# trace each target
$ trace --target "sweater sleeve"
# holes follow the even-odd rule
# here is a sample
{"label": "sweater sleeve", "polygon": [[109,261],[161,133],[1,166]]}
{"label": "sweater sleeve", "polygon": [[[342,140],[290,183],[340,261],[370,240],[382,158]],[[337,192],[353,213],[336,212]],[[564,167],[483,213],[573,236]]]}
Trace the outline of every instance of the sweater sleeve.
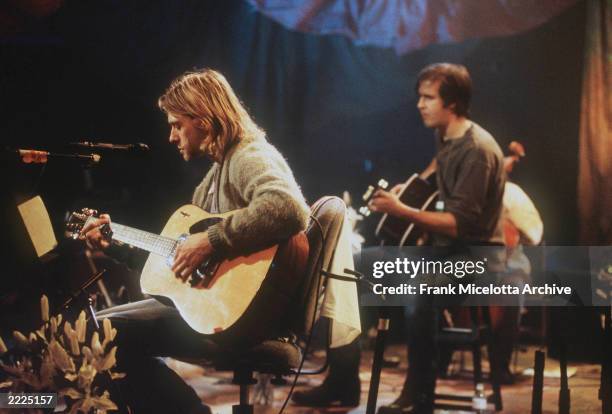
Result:
{"label": "sweater sleeve", "polygon": [[227,184],[230,188],[224,190],[238,195],[246,206],[224,220],[208,229],[209,240],[216,251],[232,256],[254,251],[277,243],[305,229],[309,213],[305,201],[289,167],[278,151],[272,146],[266,143],[247,146],[243,151],[237,151],[228,163],[229,180]]}

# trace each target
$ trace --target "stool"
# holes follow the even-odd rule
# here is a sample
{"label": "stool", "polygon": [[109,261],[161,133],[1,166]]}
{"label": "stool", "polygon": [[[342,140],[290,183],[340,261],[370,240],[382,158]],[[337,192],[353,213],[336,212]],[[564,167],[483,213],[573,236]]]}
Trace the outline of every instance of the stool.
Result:
{"label": "stool", "polygon": [[[473,377],[474,387],[479,383],[483,382],[481,345],[486,345],[491,367],[495,365],[493,359],[495,355],[492,348],[492,339],[491,320],[488,306],[469,307],[470,319],[470,327],[466,328],[458,327],[444,327],[439,330],[437,334],[436,339],[438,346],[447,346],[454,350],[459,349],[471,349],[473,356],[474,379]],[[472,396],[466,396],[435,393],[434,400],[445,400],[463,402],[463,404],[441,403],[434,402],[435,408],[446,409],[465,409],[472,400]],[[493,392],[486,398],[493,402],[496,411],[502,410],[501,388],[499,383],[493,370],[491,370],[488,379],[491,384]]]}

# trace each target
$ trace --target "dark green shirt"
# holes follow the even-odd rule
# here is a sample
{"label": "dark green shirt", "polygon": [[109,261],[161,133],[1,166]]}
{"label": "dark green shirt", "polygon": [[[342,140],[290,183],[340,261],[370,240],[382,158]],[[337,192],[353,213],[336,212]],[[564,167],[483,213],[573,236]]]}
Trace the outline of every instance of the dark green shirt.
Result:
{"label": "dark green shirt", "polygon": [[[437,168],[437,182],[440,193],[439,198],[444,204],[444,211],[452,213],[455,217],[457,222],[458,241],[467,244],[505,244],[501,218],[505,176],[502,151],[492,136],[480,126],[473,122],[463,137],[455,139],[438,139]],[[448,244],[449,240],[436,239],[439,244]]]}

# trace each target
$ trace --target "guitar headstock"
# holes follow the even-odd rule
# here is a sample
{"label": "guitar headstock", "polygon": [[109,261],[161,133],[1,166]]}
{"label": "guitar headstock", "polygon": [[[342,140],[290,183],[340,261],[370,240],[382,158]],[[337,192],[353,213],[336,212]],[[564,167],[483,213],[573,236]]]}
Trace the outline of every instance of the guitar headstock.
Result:
{"label": "guitar headstock", "polygon": [[524,147],[519,141],[513,141],[509,144],[508,149],[509,155],[504,158],[504,168],[507,173],[512,172],[514,165],[518,163],[522,158],[526,156],[526,153]]}
{"label": "guitar headstock", "polygon": [[93,220],[98,217],[98,213],[95,209],[84,208],[79,212],[72,212],[66,221],[65,230],[66,236],[74,239],[78,238],[82,230],[89,221]]}
{"label": "guitar headstock", "polygon": [[362,201],[366,204],[360,208],[359,213],[366,217],[370,216],[371,212],[367,205],[372,198],[377,189],[387,190],[390,184],[384,179],[380,179],[375,188],[373,185],[369,185],[366,191],[362,197]]}

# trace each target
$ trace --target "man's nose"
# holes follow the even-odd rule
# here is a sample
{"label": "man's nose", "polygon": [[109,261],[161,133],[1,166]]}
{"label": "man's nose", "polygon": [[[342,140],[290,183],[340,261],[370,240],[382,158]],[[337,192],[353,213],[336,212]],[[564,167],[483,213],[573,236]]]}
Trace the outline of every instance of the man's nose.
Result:
{"label": "man's nose", "polygon": [[170,132],[169,137],[169,141],[170,143],[174,143],[177,142],[178,139],[175,133],[174,129],[173,128]]}
{"label": "man's nose", "polygon": [[417,108],[420,109],[424,108],[424,103],[422,98],[419,98],[417,102]]}

